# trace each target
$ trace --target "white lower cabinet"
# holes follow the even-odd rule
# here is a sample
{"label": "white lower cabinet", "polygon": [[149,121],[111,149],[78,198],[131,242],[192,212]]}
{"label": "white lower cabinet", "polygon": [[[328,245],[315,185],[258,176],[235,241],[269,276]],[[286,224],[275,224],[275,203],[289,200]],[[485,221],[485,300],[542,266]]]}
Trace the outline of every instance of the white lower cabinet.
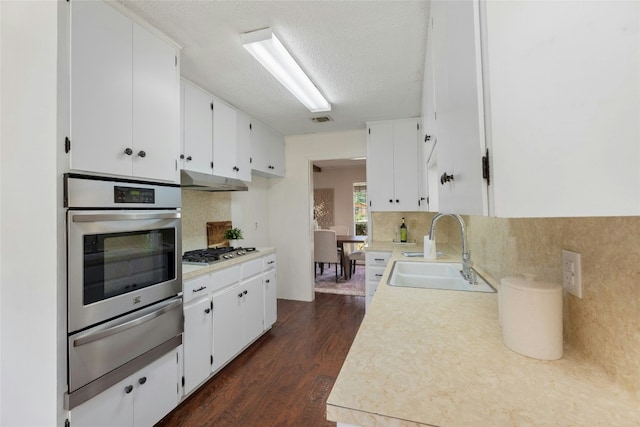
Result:
{"label": "white lower cabinet", "polygon": [[367,309],[377,288],[385,270],[391,255],[391,252],[374,252],[366,251],[365,256],[366,260],[365,281],[365,306]]}
{"label": "white lower cabinet", "polygon": [[184,316],[185,320],[184,337],[184,395],[188,395],[228,363],[252,342],[273,325],[277,316],[275,276],[275,253],[264,257],[252,259],[244,263],[191,279],[184,284]]}
{"label": "white lower cabinet", "polygon": [[76,407],[70,411],[70,422],[73,427],[110,427],[114,426],[151,427],[159,421],[177,405],[178,401],[179,386],[175,380],[182,348],[178,347],[137,372],[116,384],[95,397]]}

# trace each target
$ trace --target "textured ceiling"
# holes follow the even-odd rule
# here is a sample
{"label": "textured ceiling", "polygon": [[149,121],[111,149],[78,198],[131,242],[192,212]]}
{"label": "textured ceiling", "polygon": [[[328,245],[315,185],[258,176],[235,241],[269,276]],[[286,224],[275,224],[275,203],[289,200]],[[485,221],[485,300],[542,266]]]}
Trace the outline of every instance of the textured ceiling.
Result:
{"label": "textured ceiling", "polygon": [[[366,121],[419,116],[420,112],[428,11],[428,1],[373,1],[168,1],[118,0],[125,6],[162,31],[182,46],[181,59],[181,75],[243,111],[286,135],[338,131],[363,128]],[[242,46],[240,40],[240,34],[270,26],[332,105],[330,113],[311,113],[258,64]],[[329,114],[334,121],[320,124],[312,122],[311,117]]]}

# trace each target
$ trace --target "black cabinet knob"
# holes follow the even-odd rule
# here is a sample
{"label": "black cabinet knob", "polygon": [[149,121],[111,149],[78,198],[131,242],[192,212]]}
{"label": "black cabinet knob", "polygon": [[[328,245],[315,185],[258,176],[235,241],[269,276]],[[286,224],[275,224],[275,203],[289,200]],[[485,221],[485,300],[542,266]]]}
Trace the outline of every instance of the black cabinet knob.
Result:
{"label": "black cabinet knob", "polygon": [[389,203],[393,203],[393,199],[389,199]]}
{"label": "black cabinet knob", "polygon": [[399,199],[396,199],[395,202],[398,203],[400,202]]}
{"label": "black cabinet knob", "polygon": [[145,151],[142,151],[142,150],[138,152],[138,156],[144,158],[146,155]]}
{"label": "black cabinet knob", "polygon": [[208,308],[203,311],[207,314],[209,314],[211,310]]}
{"label": "black cabinet knob", "polygon": [[424,141],[426,142],[430,140],[431,140],[431,135],[425,135]]}
{"label": "black cabinet knob", "polygon": [[236,166],[234,166],[233,169],[236,173],[237,172],[239,171],[239,168]]}
{"label": "black cabinet knob", "polygon": [[271,280],[267,279],[266,278],[265,283],[269,284],[267,283],[270,283],[270,281]]}
{"label": "black cabinet knob", "polygon": [[180,157],[180,159],[184,159],[185,158],[184,154],[181,154]]}
{"label": "black cabinet knob", "polygon": [[245,295],[249,292],[247,290],[244,290],[243,294]]}
{"label": "black cabinet knob", "polygon": [[243,295],[242,291],[241,293],[238,294],[238,297],[242,297]]}
{"label": "black cabinet knob", "polygon": [[127,148],[124,150],[124,154],[128,155],[132,155],[133,154],[133,150],[131,148]]}
{"label": "black cabinet knob", "polygon": [[141,384],[142,385],[146,383],[147,379],[147,377],[142,377],[138,380],[139,384]]}
{"label": "black cabinet knob", "polygon": [[126,386],[124,390],[126,394],[128,394],[132,392],[133,388],[133,386],[131,385],[127,385],[129,386]]}
{"label": "black cabinet knob", "polygon": [[192,160],[192,156],[188,156],[186,159],[187,161],[191,161]]}
{"label": "black cabinet knob", "polygon": [[447,182],[453,181],[454,179],[454,175],[447,175],[446,170],[440,178],[441,185],[443,185]]}

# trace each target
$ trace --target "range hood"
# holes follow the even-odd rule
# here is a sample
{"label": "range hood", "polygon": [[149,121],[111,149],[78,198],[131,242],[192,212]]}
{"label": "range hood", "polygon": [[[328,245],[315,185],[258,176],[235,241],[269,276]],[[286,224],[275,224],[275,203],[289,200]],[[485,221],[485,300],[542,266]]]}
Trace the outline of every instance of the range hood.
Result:
{"label": "range hood", "polygon": [[247,185],[242,181],[238,179],[223,177],[197,172],[185,170],[181,170],[181,187],[186,190],[207,191],[211,192],[230,191],[247,191],[248,189]]}

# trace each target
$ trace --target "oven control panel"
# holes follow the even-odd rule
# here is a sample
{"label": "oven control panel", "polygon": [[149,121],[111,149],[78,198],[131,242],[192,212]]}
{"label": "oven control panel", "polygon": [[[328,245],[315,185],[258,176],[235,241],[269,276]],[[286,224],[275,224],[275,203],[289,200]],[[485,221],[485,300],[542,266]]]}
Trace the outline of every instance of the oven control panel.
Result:
{"label": "oven control panel", "polygon": [[155,204],[155,190],[151,188],[142,188],[119,186],[114,186],[114,203],[119,204],[139,203],[150,204]]}

